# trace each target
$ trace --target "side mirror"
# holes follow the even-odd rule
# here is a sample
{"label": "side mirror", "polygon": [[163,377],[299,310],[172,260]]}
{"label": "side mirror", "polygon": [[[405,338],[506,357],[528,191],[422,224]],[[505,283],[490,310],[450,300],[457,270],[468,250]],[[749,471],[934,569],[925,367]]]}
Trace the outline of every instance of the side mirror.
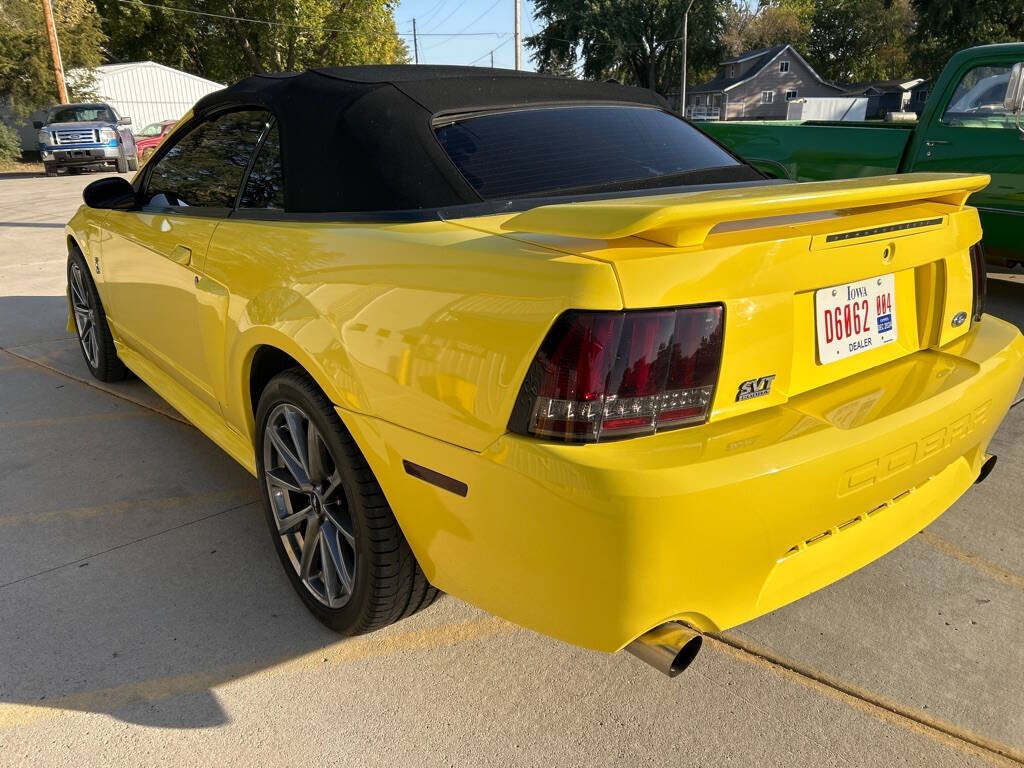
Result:
{"label": "side mirror", "polygon": [[118,125],[131,125],[132,121],[131,117],[125,116],[118,119]]}
{"label": "side mirror", "polygon": [[118,176],[99,179],[87,185],[83,191],[83,200],[88,207],[96,209],[104,209],[127,210],[133,208],[136,203],[136,196],[132,185],[124,178]]}
{"label": "side mirror", "polygon": [[1019,114],[1024,108],[1024,62],[1017,62],[1011,69],[1004,100],[1004,107],[1006,111],[1012,114]]}
{"label": "side mirror", "polygon": [[33,120],[33,127],[36,129],[41,129],[45,126],[44,125],[43,121],[39,120],[35,120],[34,122]]}

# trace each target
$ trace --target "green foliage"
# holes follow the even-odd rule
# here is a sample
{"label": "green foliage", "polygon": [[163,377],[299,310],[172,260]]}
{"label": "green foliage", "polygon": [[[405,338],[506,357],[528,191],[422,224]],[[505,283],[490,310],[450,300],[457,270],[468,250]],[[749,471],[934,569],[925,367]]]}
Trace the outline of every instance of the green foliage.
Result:
{"label": "green foliage", "polygon": [[[58,95],[49,44],[44,23],[41,5],[37,0],[0,0],[0,27],[4,30],[0,37],[0,98],[18,114],[25,115],[40,107],[56,103]],[[101,47],[105,40],[93,0],[53,0],[52,7],[59,38],[65,72],[78,67],[93,68],[101,63]],[[79,97],[71,83],[69,97]],[[81,83],[88,90],[88,80]]]}
{"label": "green foliage", "polygon": [[742,2],[733,3],[728,9],[725,42],[728,55],[737,56],[747,51],[791,43],[799,51],[806,52],[814,8],[813,0],[766,0],[755,9]]}
{"label": "green foliage", "polygon": [[[623,82],[653,89],[663,94],[679,85],[681,65],[681,41],[683,16],[687,0],[536,0],[535,13],[545,26],[538,34],[525,38],[526,45],[533,50],[533,60],[541,71],[550,72],[580,67],[584,77],[594,79],[616,78]],[[689,15],[688,82],[695,82],[713,71],[725,51],[723,43],[728,0],[696,0]]]}
{"label": "green foliage", "polygon": [[20,159],[22,154],[20,138],[16,132],[4,123],[0,123],[0,163],[12,162]]}
{"label": "green foliage", "polygon": [[918,18],[917,29],[912,38],[914,47],[913,60],[917,72],[924,77],[935,77],[953,53],[968,47],[983,44],[1021,41],[1024,37],[1024,4],[1016,0],[910,0]]}
{"label": "green foliage", "polygon": [[909,75],[909,51],[906,41],[913,24],[913,13],[907,0],[817,0],[811,23],[806,54],[820,75],[827,80],[837,82],[894,79]]}
{"label": "green foliage", "polygon": [[408,61],[408,52],[395,27],[393,0],[208,0],[201,5],[183,0],[166,0],[165,6],[202,10],[207,13],[263,20],[273,24],[259,24],[159,10],[136,3],[122,3],[117,0],[96,0],[110,41],[108,47],[111,58],[121,61],[152,60],[218,81],[231,82],[254,73],[300,70],[311,67],[376,63],[402,63]]}

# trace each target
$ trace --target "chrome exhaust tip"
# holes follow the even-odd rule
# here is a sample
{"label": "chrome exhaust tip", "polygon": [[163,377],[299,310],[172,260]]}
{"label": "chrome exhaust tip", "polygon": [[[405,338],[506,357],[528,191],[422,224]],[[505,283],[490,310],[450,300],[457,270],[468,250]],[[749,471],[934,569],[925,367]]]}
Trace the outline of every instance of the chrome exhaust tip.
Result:
{"label": "chrome exhaust tip", "polygon": [[986,457],[983,463],[975,484],[978,484],[984,481],[991,473],[997,462],[997,456],[992,454],[986,454]]}
{"label": "chrome exhaust tip", "polygon": [[669,677],[675,677],[687,668],[697,656],[702,644],[702,637],[700,633],[679,622],[671,621],[649,630],[625,647],[627,651]]}

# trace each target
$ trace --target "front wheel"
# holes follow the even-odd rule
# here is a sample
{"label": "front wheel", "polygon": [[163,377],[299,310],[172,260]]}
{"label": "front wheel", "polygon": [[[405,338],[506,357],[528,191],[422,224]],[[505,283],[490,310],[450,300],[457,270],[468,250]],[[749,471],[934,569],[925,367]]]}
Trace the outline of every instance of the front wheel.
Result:
{"label": "front wheel", "polygon": [[99,296],[84,258],[78,250],[74,249],[69,254],[67,266],[68,289],[74,323],[84,358],[92,375],[100,381],[109,382],[120,381],[126,377],[127,369],[118,357]]}
{"label": "front wheel", "polygon": [[324,624],[345,636],[376,630],[430,605],[439,593],[427,581],[409,547],[370,468],[323,392],[299,369],[291,369],[272,379],[260,397],[256,417],[256,450],[262,502],[275,548],[293,587],[311,612]]}
{"label": "front wheel", "polygon": [[128,172],[128,160],[122,148],[116,161],[116,169],[119,174],[123,174]]}
{"label": "front wheel", "polygon": [[51,162],[52,163],[44,163],[44,172],[47,177],[58,177],[58,169],[56,164]]}
{"label": "front wheel", "polygon": [[137,155],[133,154],[127,158],[128,170],[133,171],[137,171],[139,167],[139,161]]}

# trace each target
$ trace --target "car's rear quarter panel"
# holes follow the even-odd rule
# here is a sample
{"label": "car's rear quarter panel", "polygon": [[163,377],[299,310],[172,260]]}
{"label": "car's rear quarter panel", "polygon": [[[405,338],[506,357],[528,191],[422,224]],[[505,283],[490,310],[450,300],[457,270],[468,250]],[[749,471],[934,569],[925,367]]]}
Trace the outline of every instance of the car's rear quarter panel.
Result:
{"label": "car's rear quarter panel", "polygon": [[622,302],[613,270],[606,264],[440,222],[395,224],[279,223],[227,220],[215,232],[205,264],[207,277],[230,288],[226,329],[225,415],[239,430],[252,431],[247,372],[254,352],[262,344],[277,346],[307,366],[335,404],[351,411],[371,415],[467,449],[482,450],[503,433],[528,364],[554,319],[567,308],[619,309]]}

